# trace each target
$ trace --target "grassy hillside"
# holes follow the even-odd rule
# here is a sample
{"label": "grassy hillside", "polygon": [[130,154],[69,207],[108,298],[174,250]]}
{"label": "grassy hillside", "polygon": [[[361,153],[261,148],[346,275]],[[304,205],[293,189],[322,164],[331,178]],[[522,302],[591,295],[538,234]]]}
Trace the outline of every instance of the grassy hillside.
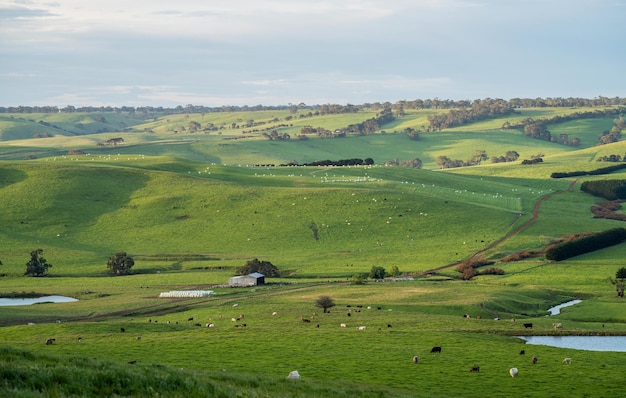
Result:
{"label": "grassy hillside", "polygon": [[[412,111],[383,128],[385,133],[347,138],[270,141],[231,125],[247,122],[283,123],[289,111],[176,115],[141,123],[122,115],[104,115],[105,122],[117,128],[102,132],[95,115],[24,115],[0,120],[0,242],[0,293],[62,294],[80,299],[76,302],[0,308],[1,394],[21,396],[123,395],[207,396],[484,396],[500,390],[503,396],[619,396],[624,354],[523,345],[515,336],[526,334],[626,334],[626,317],[609,279],[621,267],[626,250],[623,244],[554,264],[539,258],[510,263],[498,262],[509,253],[538,249],[564,235],[622,227],[621,221],[594,219],[588,209],[599,199],[579,191],[580,183],[589,179],[624,178],[624,173],[573,179],[551,179],[550,173],[593,169],[610,165],[594,161],[600,156],[626,153],[623,142],[598,147],[592,138],[612,125],[609,117],[550,125],[550,132],[582,137],[579,149],[527,138],[521,132],[500,129],[506,118],[482,121],[448,130],[420,134],[420,140],[413,141],[400,132],[406,127],[421,128],[429,112]],[[252,257],[270,261],[282,272],[263,287],[234,289],[221,286]],[[515,149],[523,159],[542,152],[542,164],[523,166],[520,161],[442,170],[435,164],[438,156],[468,160],[478,148],[495,157]],[[333,129],[370,118],[374,113],[298,118],[279,130],[295,135],[304,124]],[[482,251],[505,275],[484,275],[462,282],[454,265]],[[413,280],[355,285],[348,283],[356,273],[367,274],[372,266],[397,267]],[[270,167],[253,165],[372,157],[377,164],[366,167]],[[113,277],[106,273],[107,256],[123,249],[136,261],[131,276]],[[30,251],[40,248],[52,267],[44,278],[23,277]],[[161,299],[158,293],[176,289],[213,289],[217,295],[202,299]],[[195,121],[227,126],[221,131],[204,133],[175,132],[176,127]],[[423,170],[380,165],[391,159],[422,159]],[[51,137],[31,138],[41,119],[62,129]],[[546,308],[579,297],[584,302],[548,318]],[[330,295],[337,304],[327,315],[313,305],[319,295]],[[522,116],[548,117],[570,109],[523,109]],[[284,380],[292,369],[304,375],[299,384]],[[125,140],[117,147],[99,145],[116,136]],[[508,368],[519,367],[520,377],[510,378]],[[432,346],[442,346],[442,354],[430,354]],[[575,358],[571,366],[561,364],[563,357]],[[553,322],[563,322],[564,330],[554,330]],[[535,220],[532,209],[543,198]],[[522,327],[525,321],[534,323],[532,331]],[[540,361],[531,365],[532,354]]]}

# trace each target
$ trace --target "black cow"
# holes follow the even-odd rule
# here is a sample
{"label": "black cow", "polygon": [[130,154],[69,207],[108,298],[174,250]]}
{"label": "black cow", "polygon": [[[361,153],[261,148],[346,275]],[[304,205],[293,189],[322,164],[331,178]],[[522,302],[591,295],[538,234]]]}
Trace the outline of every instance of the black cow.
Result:
{"label": "black cow", "polygon": [[430,352],[433,353],[441,353],[442,349],[440,346],[436,346],[432,348]]}
{"label": "black cow", "polygon": [[525,323],[523,324],[525,328],[533,329],[531,328],[533,328],[533,324],[531,323]]}

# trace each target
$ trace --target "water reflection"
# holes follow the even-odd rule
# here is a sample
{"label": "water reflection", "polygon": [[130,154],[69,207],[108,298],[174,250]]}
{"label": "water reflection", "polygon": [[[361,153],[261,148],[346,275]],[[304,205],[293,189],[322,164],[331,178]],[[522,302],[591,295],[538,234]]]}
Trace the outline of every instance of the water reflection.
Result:
{"label": "water reflection", "polygon": [[563,308],[571,306],[579,303],[583,301],[582,300],[576,299],[556,306],[548,309],[547,311],[550,312],[550,315],[556,315],[560,314],[560,310]]}
{"label": "water reflection", "polygon": [[0,306],[18,306],[29,305],[39,303],[56,303],[73,302],[78,300],[74,298],[56,295],[46,296],[35,298],[0,298]]}
{"label": "water reflection", "polygon": [[626,336],[518,336],[528,344],[537,345],[543,345],[561,348],[569,348],[581,350],[596,351],[626,352]]}

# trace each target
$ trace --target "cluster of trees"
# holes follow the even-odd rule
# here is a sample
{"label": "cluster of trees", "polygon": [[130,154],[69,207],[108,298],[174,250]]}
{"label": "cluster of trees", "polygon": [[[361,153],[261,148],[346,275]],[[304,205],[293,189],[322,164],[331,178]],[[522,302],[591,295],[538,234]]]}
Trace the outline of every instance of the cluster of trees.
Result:
{"label": "cluster of trees", "polygon": [[395,120],[395,117],[391,109],[392,108],[385,108],[379,112],[376,117],[368,119],[362,122],[350,125],[340,130],[346,133],[350,133],[358,135],[367,135],[375,132],[380,130],[380,126],[384,124],[389,123]]}
{"label": "cluster of trees", "polygon": [[354,284],[359,285],[367,283],[368,278],[372,280],[382,280],[389,276],[396,278],[402,275],[402,273],[399,269],[399,267],[394,265],[390,269],[388,273],[385,268],[381,266],[373,266],[370,270],[369,274],[358,273],[353,275],[351,282]]}
{"label": "cluster of trees", "polygon": [[396,166],[412,168],[421,169],[422,167],[422,161],[418,158],[411,159],[409,160],[405,160],[401,161],[396,158],[394,159],[385,161],[384,165],[387,166]]}
{"label": "cluster of trees", "polygon": [[596,161],[601,162],[620,162],[623,160],[621,159],[626,159],[626,154],[624,158],[617,154],[612,154],[610,155],[606,155],[598,157]]}
{"label": "cluster of trees", "polygon": [[482,161],[483,161],[489,158],[485,150],[476,150],[471,158],[467,161],[463,161],[458,159],[454,160],[446,156],[439,156],[436,161],[436,162],[441,169],[473,166],[476,165],[480,165]]}
{"label": "cluster of trees", "polygon": [[359,159],[361,158],[353,158],[351,159],[343,159],[335,161],[331,160],[323,160],[306,163],[300,164],[296,161],[291,161],[287,164],[282,164],[279,166],[343,166],[350,166],[373,165],[375,161],[371,158]]}
{"label": "cluster of trees", "polygon": [[301,139],[307,137],[307,135],[316,135],[321,138],[340,138],[346,136],[345,130],[339,130],[333,131],[326,129],[322,127],[313,128],[312,126],[305,126],[301,128],[299,138]]}
{"label": "cluster of trees", "polygon": [[551,246],[546,251],[545,256],[547,260],[554,261],[561,261],[573,257],[598,250],[622,243],[626,240],[626,229],[622,228],[616,228],[604,231],[587,235],[578,239],[568,241]]}
{"label": "cluster of trees", "polygon": [[429,131],[437,131],[442,129],[464,124],[470,122],[511,114],[515,112],[514,108],[505,101],[500,99],[486,99],[484,100],[474,101],[470,107],[465,107],[457,109],[452,109],[448,112],[444,114],[434,114],[428,116],[429,126]]}
{"label": "cluster of trees", "polygon": [[278,268],[268,261],[261,261],[256,258],[247,261],[243,266],[236,269],[237,275],[248,275],[257,272],[262,274],[267,277],[279,277],[280,275]]}
{"label": "cluster of trees", "polygon": [[270,133],[266,133],[266,132],[262,133],[263,137],[269,140],[278,141],[283,141],[288,140],[292,137],[287,133],[279,133],[275,130]]}
{"label": "cluster of trees", "polygon": [[617,142],[621,139],[621,132],[626,126],[626,120],[621,114],[620,117],[614,120],[614,126],[609,130],[604,130],[598,138],[602,144],[606,144],[610,143]]}
{"label": "cluster of trees", "polygon": [[519,157],[520,156],[518,152],[514,151],[506,151],[505,155],[497,157],[497,156],[490,157],[491,163],[500,163],[511,162],[516,161]]}
{"label": "cluster of trees", "polygon": [[626,199],[626,180],[597,180],[595,181],[586,181],[581,184],[581,191],[610,200]]}

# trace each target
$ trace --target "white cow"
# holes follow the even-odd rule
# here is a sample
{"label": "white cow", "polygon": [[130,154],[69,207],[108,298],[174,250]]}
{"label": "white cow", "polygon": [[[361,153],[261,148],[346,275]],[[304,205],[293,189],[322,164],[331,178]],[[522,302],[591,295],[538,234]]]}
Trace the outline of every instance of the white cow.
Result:
{"label": "white cow", "polygon": [[564,363],[562,364],[571,364],[572,360],[571,358],[564,358],[562,362]]}

